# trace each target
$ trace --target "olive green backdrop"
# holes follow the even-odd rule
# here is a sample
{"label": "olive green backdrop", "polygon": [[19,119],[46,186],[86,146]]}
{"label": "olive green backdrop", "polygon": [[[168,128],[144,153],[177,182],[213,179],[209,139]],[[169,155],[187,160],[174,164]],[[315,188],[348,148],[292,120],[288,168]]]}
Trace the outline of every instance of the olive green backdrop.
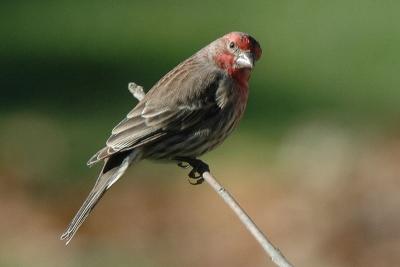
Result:
{"label": "olive green backdrop", "polygon": [[0,266],[273,266],[218,197],[205,185],[193,187],[186,182],[186,173],[172,164],[145,162],[131,169],[107,195],[67,248],[57,239],[94,183],[99,167],[87,169],[84,162],[98,149],[102,147],[111,130],[136,103],[127,90],[127,83],[133,81],[148,89],[167,71],[213,40],[230,31],[245,31],[254,36],[263,47],[263,56],[252,74],[249,105],[240,127],[225,144],[205,157],[215,175],[226,185],[291,261],[301,266],[376,266],[396,265],[399,261],[400,153],[400,74],[399,2],[394,1],[209,1],[3,1],[0,5],[0,236]]}

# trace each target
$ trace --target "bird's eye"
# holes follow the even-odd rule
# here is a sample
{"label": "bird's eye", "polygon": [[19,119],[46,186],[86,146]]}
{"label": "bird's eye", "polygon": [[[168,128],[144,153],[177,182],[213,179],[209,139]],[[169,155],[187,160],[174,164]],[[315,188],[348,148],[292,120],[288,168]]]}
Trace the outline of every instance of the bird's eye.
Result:
{"label": "bird's eye", "polygon": [[229,44],[229,48],[231,48],[231,49],[235,48],[235,43],[234,42],[230,42]]}

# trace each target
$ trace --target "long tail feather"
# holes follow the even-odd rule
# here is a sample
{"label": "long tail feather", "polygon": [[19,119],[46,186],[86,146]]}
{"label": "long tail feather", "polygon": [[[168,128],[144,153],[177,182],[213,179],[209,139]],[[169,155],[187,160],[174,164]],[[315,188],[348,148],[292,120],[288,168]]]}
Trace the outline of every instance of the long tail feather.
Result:
{"label": "long tail feather", "polygon": [[65,231],[60,238],[61,240],[65,240],[66,246],[71,240],[79,228],[83,223],[93,209],[104,194],[125,172],[129,166],[133,161],[137,161],[140,157],[139,154],[141,153],[137,150],[134,150],[123,158],[122,162],[111,168],[107,164],[110,162],[106,162],[101,173],[100,174],[95,185],[91,191],[83,204]]}

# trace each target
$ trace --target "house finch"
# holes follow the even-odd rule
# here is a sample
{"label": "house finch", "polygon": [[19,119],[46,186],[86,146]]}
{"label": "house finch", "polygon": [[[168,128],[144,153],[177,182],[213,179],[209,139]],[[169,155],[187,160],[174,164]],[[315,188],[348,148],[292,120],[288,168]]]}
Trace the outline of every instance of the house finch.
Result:
{"label": "house finch", "polygon": [[124,173],[130,165],[142,159],[162,159],[173,160],[194,159],[217,146],[229,135],[238,123],[244,112],[248,96],[248,83],[254,63],[261,57],[262,51],[257,41],[248,34],[239,32],[232,32],[214,41],[184,61],[160,79],[118,125],[114,127],[105,147],[96,153],[88,162],[89,166],[104,160],[104,165],[94,186],[89,195],[61,237],[68,244],[78,229],[103,195]]}

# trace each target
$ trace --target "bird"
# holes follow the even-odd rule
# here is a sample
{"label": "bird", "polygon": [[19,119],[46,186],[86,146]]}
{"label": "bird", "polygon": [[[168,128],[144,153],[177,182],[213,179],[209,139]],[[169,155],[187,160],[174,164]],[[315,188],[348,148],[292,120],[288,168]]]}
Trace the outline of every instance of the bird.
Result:
{"label": "bird", "polygon": [[222,143],[237,125],[245,110],[249,92],[249,81],[253,68],[262,55],[262,50],[258,41],[248,34],[241,32],[230,32],[212,42],[179,64],[159,80],[140,100],[124,119],[113,128],[105,146],[90,158],[86,165],[90,166],[103,161],[103,166],[93,188],[65,231],[60,237],[67,245],[74,236],[79,228],[108,189],[125,173],[129,166],[133,165],[144,159],[185,162],[195,159]]}

